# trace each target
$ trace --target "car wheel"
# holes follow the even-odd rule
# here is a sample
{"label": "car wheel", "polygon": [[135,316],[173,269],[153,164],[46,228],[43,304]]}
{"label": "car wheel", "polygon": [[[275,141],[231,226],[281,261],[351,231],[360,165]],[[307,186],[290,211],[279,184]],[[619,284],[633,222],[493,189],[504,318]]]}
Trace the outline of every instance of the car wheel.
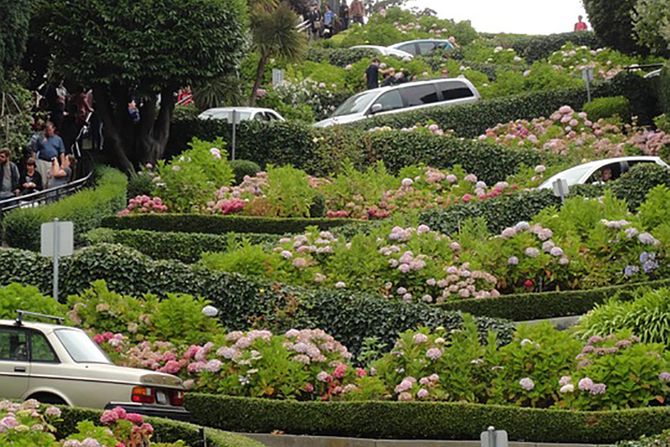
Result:
{"label": "car wheel", "polygon": [[56,395],[49,393],[37,393],[37,394],[30,396],[29,399],[34,399],[44,404],[59,405],[67,405],[67,403],[60,397]]}

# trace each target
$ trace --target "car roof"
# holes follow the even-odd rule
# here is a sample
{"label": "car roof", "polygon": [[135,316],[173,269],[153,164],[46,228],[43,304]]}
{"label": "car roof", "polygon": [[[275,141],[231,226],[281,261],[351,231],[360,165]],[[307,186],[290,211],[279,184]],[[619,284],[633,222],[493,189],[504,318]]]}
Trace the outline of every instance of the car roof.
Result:
{"label": "car roof", "polygon": [[68,329],[73,329],[82,330],[75,327],[59,324],[44,323],[32,321],[22,321],[20,326],[16,324],[16,320],[0,320],[0,326],[12,326],[18,328],[23,328],[34,329],[49,332],[55,329],[59,329],[63,328]]}
{"label": "car roof", "polygon": [[453,44],[447,39],[427,38],[425,39],[418,39],[400,42],[389,46],[389,48],[393,48],[395,49],[399,46],[400,46],[412,43],[431,42],[437,42],[446,43],[451,46],[453,47]]}
{"label": "car roof", "polygon": [[439,78],[428,80],[416,81],[412,82],[408,82],[401,84],[385,87],[381,87],[374,89],[368,90],[365,92],[377,92],[379,93],[396,89],[401,89],[413,86],[417,86],[421,85],[432,84],[439,82],[462,82],[471,87],[474,87],[472,83],[468,79],[463,77],[464,78]]}
{"label": "car roof", "polygon": [[222,107],[218,108],[210,108],[201,113],[231,112],[234,110],[238,112],[257,112],[262,111],[266,112],[268,111],[276,113],[274,110],[266,108],[250,107]]}
{"label": "car roof", "polygon": [[[623,157],[619,157],[597,160],[585,163],[575,166],[569,169],[574,169],[584,167],[597,167],[613,163],[625,161],[640,161],[657,162],[661,158],[654,156],[625,156]],[[562,171],[564,172],[568,170]]]}

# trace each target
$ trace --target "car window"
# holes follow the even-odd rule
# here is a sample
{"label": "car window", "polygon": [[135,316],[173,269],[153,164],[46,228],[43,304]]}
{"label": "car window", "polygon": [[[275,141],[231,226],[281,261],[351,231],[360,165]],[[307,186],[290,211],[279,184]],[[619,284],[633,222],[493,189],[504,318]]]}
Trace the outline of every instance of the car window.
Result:
{"label": "car window", "polygon": [[11,328],[0,328],[0,361],[28,361],[27,339],[27,335],[25,331]]}
{"label": "car window", "polygon": [[275,113],[271,112],[266,112],[267,117],[268,121],[272,121],[279,120],[279,118]]}
{"label": "car window", "polygon": [[339,106],[333,114],[334,117],[360,113],[364,111],[379,93],[376,91],[367,91],[348,98],[343,104]]}
{"label": "car window", "polygon": [[257,112],[254,117],[254,120],[259,121],[268,121],[268,119],[265,114],[266,113],[261,112]]}
{"label": "car window", "polygon": [[108,358],[95,342],[92,341],[83,331],[75,329],[58,329],[54,331],[57,337],[72,359],[78,363],[110,363]]}
{"label": "car window", "polygon": [[419,43],[418,44],[419,50],[419,54],[429,54],[433,52],[435,48],[436,47],[434,42],[421,42]]}
{"label": "car window", "polygon": [[410,43],[401,46],[397,49],[404,51],[413,55],[415,55],[417,54],[416,50],[415,45],[414,43]]}
{"label": "car window", "polygon": [[59,360],[45,336],[41,333],[33,332],[31,334],[31,361],[36,362],[57,363]]}
{"label": "car window", "polygon": [[396,90],[387,92],[379,97],[375,104],[382,104],[382,111],[387,111],[399,109],[403,107],[403,101],[400,93]]}
{"label": "car window", "polygon": [[596,171],[587,181],[587,183],[604,183],[609,182],[615,180],[620,177],[622,172],[620,163],[616,162],[604,166]]}
{"label": "car window", "polygon": [[438,85],[438,87],[442,93],[443,100],[453,100],[473,97],[475,95],[472,91],[465,83],[458,81],[451,81],[447,82],[443,82]]}
{"label": "car window", "polygon": [[419,85],[408,87],[401,89],[401,93],[406,106],[407,107],[419,106],[434,103],[438,101],[437,91],[434,84],[426,84],[422,85]]}

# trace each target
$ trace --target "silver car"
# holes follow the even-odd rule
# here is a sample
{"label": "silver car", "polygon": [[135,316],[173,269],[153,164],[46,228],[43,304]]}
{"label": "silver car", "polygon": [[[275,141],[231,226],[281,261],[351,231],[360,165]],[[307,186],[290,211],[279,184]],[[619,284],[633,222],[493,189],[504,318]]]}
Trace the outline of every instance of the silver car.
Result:
{"label": "silver car", "polygon": [[349,98],[342,105],[336,109],[331,118],[316,123],[314,127],[327,127],[338,124],[345,124],[360,121],[373,116],[391,114],[436,106],[466,104],[479,101],[480,97],[479,93],[472,83],[464,78],[451,78],[407,83],[365,91]]}
{"label": "silver car", "polygon": [[389,48],[403,51],[411,54],[415,56],[422,55],[431,55],[435,50],[442,49],[452,49],[453,45],[449,40],[443,39],[420,39],[417,40],[402,42],[389,46]]}
{"label": "silver car", "polygon": [[115,366],[98,346],[83,330],[59,324],[38,323],[26,321],[26,317],[55,318],[21,311],[16,321],[0,320],[0,398],[16,400],[36,399],[43,403],[60,404],[99,409],[121,407],[135,413],[186,420],[188,413],[183,407],[184,387],[180,378],[170,375],[152,371]]}

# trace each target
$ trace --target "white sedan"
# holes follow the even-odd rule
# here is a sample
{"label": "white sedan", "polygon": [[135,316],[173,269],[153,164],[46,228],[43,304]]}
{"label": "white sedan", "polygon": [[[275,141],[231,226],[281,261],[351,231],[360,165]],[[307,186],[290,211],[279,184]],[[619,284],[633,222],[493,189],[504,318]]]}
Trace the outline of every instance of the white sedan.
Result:
{"label": "white sedan", "polygon": [[656,164],[663,167],[670,168],[660,157],[648,156],[628,156],[594,161],[577,166],[561,172],[551,177],[539,186],[540,189],[551,189],[554,181],[566,179],[568,186],[606,182],[615,180],[625,173],[633,166],[639,164]]}
{"label": "white sedan", "polygon": [[219,108],[212,108],[200,113],[199,118],[203,120],[214,119],[227,121],[228,123],[232,123],[233,112],[235,112],[235,122],[248,121],[254,120],[263,122],[282,121],[286,120],[278,113],[272,109],[251,107],[223,107]]}
{"label": "white sedan", "polygon": [[405,51],[388,47],[373,45],[360,45],[351,47],[351,49],[362,49],[371,50],[376,52],[383,56],[393,56],[405,60],[410,60],[414,58],[413,55]]}
{"label": "white sedan", "polygon": [[[0,320],[0,398],[15,400],[35,399],[43,403],[102,409],[120,406],[134,413],[179,419],[186,419],[189,413],[183,408],[184,388],[181,378],[159,372],[115,366],[93,340],[81,329],[62,325],[60,318],[20,311],[17,320]],[[26,321],[27,317],[55,319],[59,324],[49,324]]]}

